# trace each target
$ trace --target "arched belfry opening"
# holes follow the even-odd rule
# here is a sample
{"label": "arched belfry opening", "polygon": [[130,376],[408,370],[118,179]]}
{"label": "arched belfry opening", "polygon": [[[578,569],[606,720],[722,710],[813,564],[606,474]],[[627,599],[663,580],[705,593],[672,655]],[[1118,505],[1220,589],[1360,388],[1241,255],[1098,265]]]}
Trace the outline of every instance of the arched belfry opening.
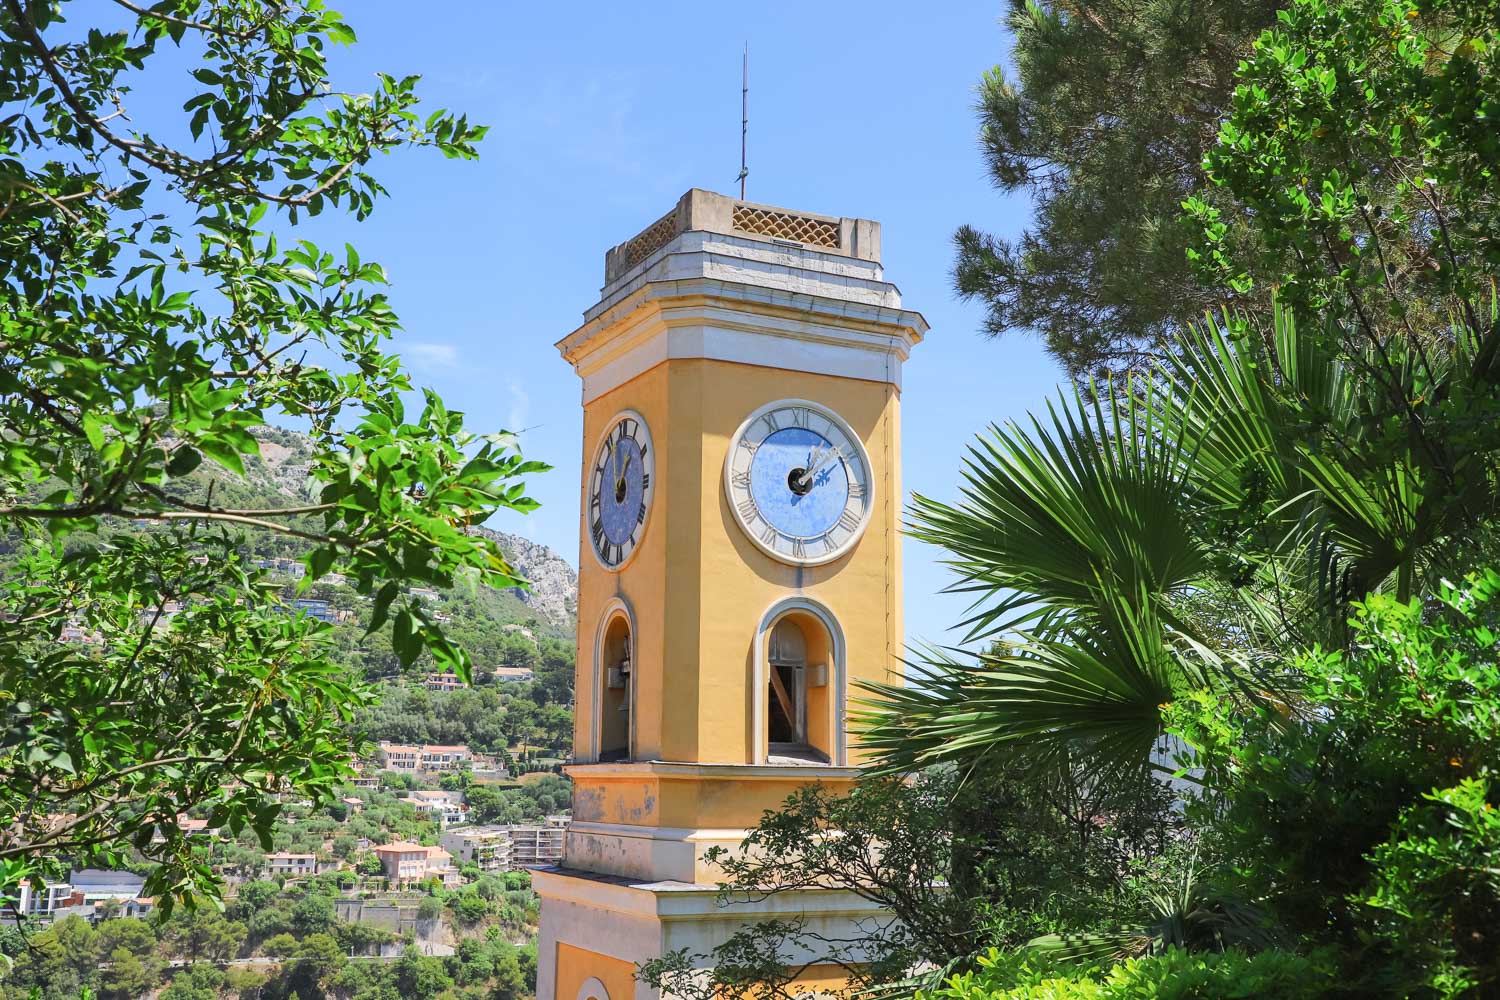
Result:
{"label": "arched belfry opening", "polygon": [[631,741],[632,683],[634,646],[631,621],[623,609],[612,609],[602,630],[599,644],[597,689],[599,694],[595,723],[597,738],[597,760],[602,762],[630,760],[631,756]]}
{"label": "arched belfry opening", "polygon": [[807,642],[802,627],[789,616],[780,620],[771,631],[768,650],[768,742],[773,751],[793,749],[807,745]]}
{"label": "arched belfry opening", "polygon": [[767,762],[795,761],[838,764],[843,756],[842,638],[830,612],[808,602],[793,602],[774,611],[763,630],[756,696],[759,754]]}

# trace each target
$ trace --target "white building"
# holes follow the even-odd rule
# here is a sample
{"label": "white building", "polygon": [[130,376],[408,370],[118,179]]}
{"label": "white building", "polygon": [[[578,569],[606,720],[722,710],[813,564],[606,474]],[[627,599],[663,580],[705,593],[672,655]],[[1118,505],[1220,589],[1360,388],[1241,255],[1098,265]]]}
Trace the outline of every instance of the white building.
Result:
{"label": "white building", "polygon": [[312,854],[277,852],[266,857],[268,876],[306,876],[316,874],[317,866],[316,856]]}
{"label": "white building", "polygon": [[399,800],[409,805],[443,827],[463,824],[467,821],[468,807],[462,803],[462,793],[432,790],[417,790],[403,797]]}
{"label": "white building", "polygon": [[503,825],[470,827],[444,832],[440,838],[442,846],[462,863],[473,863],[485,872],[502,872],[512,869],[513,848],[509,827]]}
{"label": "white building", "polygon": [[[15,911],[28,920],[50,921],[62,909],[75,903],[73,887],[67,883],[47,883],[39,890],[35,889],[28,883],[23,882],[19,889],[19,899]],[[0,912],[0,918],[5,922],[15,922],[15,914],[8,909]]]}

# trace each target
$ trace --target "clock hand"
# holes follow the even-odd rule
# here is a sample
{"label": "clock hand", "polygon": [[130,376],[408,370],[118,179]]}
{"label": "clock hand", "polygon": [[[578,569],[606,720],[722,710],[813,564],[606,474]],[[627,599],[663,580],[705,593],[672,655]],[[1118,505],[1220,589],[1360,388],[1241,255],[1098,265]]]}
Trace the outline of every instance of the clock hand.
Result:
{"label": "clock hand", "polygon": [[814,470],[818,467],[826,451],[825,446],[819,446],[809,453],[804,470],[803,475],[799,479],[799,485],[806,485],[810,480]]}
{"label": "clock hand", "polygon": [[816,465],[810,465],[800,482],[809,483],[820,469],[827,464],[840,454],[836,448],[830,446],[820,458]]}
{"label": "clock hand", "polygon": [[803,472],[797,483],[805,484],[810,483],[818,472],[833,459],[841,455],[833,444],[825,448],[820,448],[816,459],[807,459],[807,471]]}

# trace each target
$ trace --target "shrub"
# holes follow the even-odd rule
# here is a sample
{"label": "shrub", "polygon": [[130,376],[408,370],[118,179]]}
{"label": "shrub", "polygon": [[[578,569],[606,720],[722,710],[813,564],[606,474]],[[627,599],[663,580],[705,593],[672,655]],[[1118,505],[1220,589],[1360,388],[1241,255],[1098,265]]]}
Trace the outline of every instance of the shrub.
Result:
{"label": "shrub", "polygon": [[1206,695],[1177,703],[1170,712],[1211,793],[1189,809],[1205,832],[1206,843],[1235,870],[1281,932],[1343,955],[1342,975],[1355,995],[1426,996],[1491,995],[1500,978],[1500,874],[1500,824],[1494,817],[1500,798],[1492,765],[1500,756],[1500,671],[1496,670],[1500,612],[1500,574],[1490,571],[1423,601],[1399,602],[1378,594],[1355,608],[1352,645],[1346,654],[1313,649],[1293,664],[1300,682],[1295,714],[1238,711],[1226,698]]}
{"label": "shrub", "polygon": [[1067,974],[1054,973],[1043,978],[1045,965],[1029,960],[1025,953],[992,952],[981,959],[979,971],[953,977],[943,988],[922,995],[925,1000],[1229,1000],[1233,998],[1256,998],[1260,1000],[1313,1000],[1333,994],[1334,980],[1331,963],[1321,956],[1307,957],[1275,950],[1252,955],[1236,952],[1197,954],[1173,948],[1152,956],[1130,959],[1104,969],[1080,967]]}

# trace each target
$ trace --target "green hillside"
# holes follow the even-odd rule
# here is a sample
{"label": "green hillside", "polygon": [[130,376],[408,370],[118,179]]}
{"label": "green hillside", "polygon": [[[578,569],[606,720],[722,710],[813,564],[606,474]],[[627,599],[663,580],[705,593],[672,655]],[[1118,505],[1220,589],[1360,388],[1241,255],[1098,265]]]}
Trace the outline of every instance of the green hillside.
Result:
{"label": "green hillside", "polygon": [[[477,750],[500,753],[519,744],[544,756],[564,753],[571,728],[576,574],[569,564],[550,550],[517,536],[476,527],[496,541],[531,587],[499,590],[475,584],[462,584],[444,592],[419,590],[412,592],[469,652],[474,665],[471,690],[426,690],[425,685],[435,667],[427,653],[403,670],[392,647],[389,629],[367,636],[371,603],[334,573],[304,588],[301,562],[309,546],[297,538],[248,526],[238,533],[246,552],[265,569],[267,582],[277,587],[290,613],[305,613],[327,620],[332,659],[387,689],[381,703],[362,713],[358,724],[371,738],[434,743],[471,743]],[[239,508],[269,508],[312,499],[306,485],[311,442],[295,431],[273,428],[257,432],[262,456],[246,460],[244,479],[228,473],[199,471],[173,484],[184,496]],[[94,537],[80,533],[69,538],[70,547],[92,543],[100,535],[165,531],[150,523],[104,519]],[[533,681],[498,681],[494,672],[500,668],[533,670]],[[14,540],[0,539],[0,567],[12,555]],[[304,527],[321,527],[309,517]]]}

